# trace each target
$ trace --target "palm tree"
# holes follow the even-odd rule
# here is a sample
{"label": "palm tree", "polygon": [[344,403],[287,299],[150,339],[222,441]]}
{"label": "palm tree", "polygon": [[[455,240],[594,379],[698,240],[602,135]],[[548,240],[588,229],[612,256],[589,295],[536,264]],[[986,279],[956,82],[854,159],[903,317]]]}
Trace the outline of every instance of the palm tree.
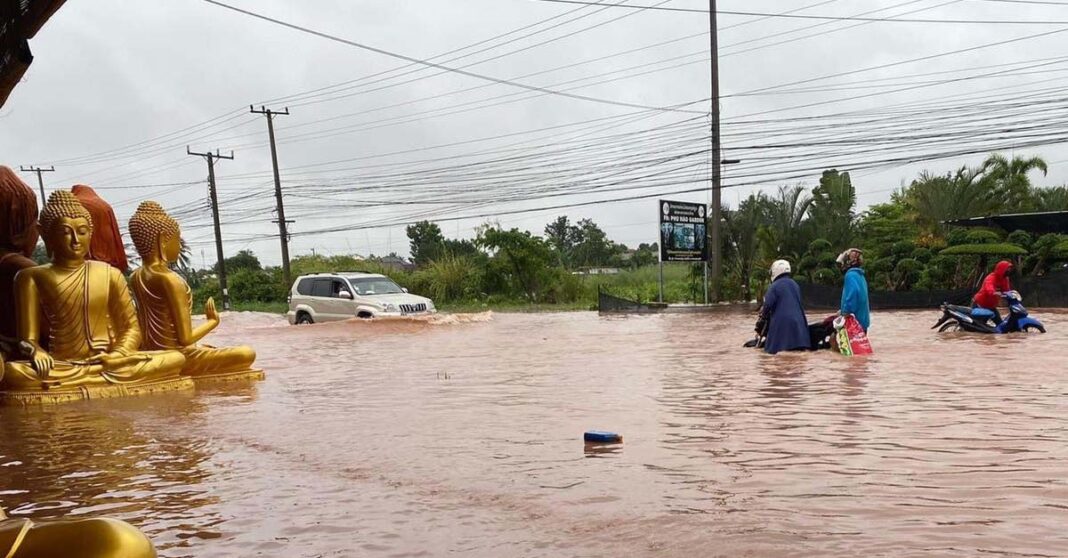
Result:
{"label": "palm tree", "polygon": [[199,284],[196,272],[192,267],[191,249],[184,238],[180,239],[181,246],[178,260],[172,266],[175,271],[180,275],[192,286]]}
{"label": "palm tree", "polygon": [[1032,209],[1031,183],[1028,174],[1035,170],[1041,170],[1044,177],[1048,171],[1048,165],[1041,157],[1026,158],[1014,156],[1011,160],[1000,154],[996,153],[989,156],[983,165],[985,172],[985,179],[991,181],[993,199],[1002,212],[1010,212],[1027,211]]}
{"label": "palm tree", "polygon": [[742,287],[743,300],[752,300],[752,284],[754,268],[758,264],[760,248],[758,231],[766,224],[770,201],[764,193],[756,193],[751,195],[740,203],[736,210],[725,210],[723,214],[730,257],[727,261],[728,268],[737,276]]}
{"label": "palm tree", "polygon": [[1040,212],[1063,211],[1068,211],[1068,185],[1062,186],[1046,188],[1036,188],[1032,189],[1032,199],[1033,209]]}
{"label": "palm tree", "polygon": [[761,246],[764,256],[768,259],[783,257],[796,257],[804,251],[809,241],[803,230],[805,219],[813,204],[813,198],[806,194],[803,186],[797,185],[792,187],[781,185],[777,197],[768,200],[768,225],[761,235]]}
{"label": "palm tree", "polygon": [[843,248],[852,241],[853,228],[856,218],[854,211],[856,200],[856,192],[848,172],[840,173],[836,170],[824,171],[818,187],[813,189],[813,198],[810,216],[821,236],[838,249]]}
{"label": "palm tree", "polygon": [[944,175],[934,175],[925,171],[903,192],[903,199],[917,224],[926,232],[941,236],[944,221],[989,215],[999,207],[993,199],[992,183],[985,178],[986,167],[972,168],[963,166],[955,172]]}

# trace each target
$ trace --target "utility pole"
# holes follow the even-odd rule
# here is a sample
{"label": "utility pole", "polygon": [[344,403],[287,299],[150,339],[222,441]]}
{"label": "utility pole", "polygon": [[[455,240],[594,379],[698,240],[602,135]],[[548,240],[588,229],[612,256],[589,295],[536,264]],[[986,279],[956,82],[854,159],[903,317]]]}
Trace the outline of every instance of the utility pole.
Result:
{"label": "utility pole", "polygon": [[36,173],[38,180],[40,190],[41,202],[42,209],[47,200],[45,194],[45,193],[42,175],[43,172],[55,172],[54,166],[51,166],[47,169],[31,166],[28,167],[20,166],[20,171],[25,172],[32,172]]}
{"label": "utility pole", "polygon": [[274,130],[273,125],[273,118],[277,115],[290,115],[287,107],[282,111],[273,111],[262,106],[259,110],[250,105],[251,113],[265,115],[267,121],[274,178],[277,218],[281,247],[283,274],[286,287],[289,287],[292,283],[288,245],[289,240],[288,225],[294,221],[286,221],[285,215],[278,163]]}
{"label": "utility pole", "polygon": [[711,67],[711,112],[712,174],[711,241],[712,267],[712,302],[719,302],[721,298],[722,268],[722,239],[721,224],[722,218],[721,185],[721,149],[719,91],[718,32],[716,0],[709,0]]}
{"label": "utility pole", "polygon": [[208,152],[204,153],[192,152],[187,145],[187,154],[205,158],[208,164],[209,191],[214,227],[217,255],[217,261],[219,282],[222,295],[223,309],[230,310],[230,302],[228,290],[224,256],[219,215],[217,194],[214,171],[214,163],[216,159],[234,160],[233,152],[228,156],[221,155],[217,149],[215,153]]}

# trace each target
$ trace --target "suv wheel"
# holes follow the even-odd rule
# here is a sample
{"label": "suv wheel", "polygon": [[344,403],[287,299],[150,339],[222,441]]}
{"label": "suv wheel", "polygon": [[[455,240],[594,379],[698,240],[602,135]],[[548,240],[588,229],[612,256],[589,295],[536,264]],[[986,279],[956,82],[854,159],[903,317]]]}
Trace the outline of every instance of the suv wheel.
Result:
{"label": "suv wheel", "polygon": [[296,320],[296,324],[299,325],[309,324],[313,324],[314,322],[312,318],[307,312],[302,312],[297,315]]}

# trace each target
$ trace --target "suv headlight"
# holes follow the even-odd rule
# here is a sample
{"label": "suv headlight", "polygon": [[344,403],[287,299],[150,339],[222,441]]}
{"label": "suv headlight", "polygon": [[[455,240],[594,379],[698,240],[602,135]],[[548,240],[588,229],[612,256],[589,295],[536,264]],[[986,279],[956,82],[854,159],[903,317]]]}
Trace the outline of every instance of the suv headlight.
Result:
{"label": "suv headlight", "polygon": [[387,312],[395,312],[399,311],[399,309],[396,304],[390,303],[386,303],[384,306],[384,311]]}

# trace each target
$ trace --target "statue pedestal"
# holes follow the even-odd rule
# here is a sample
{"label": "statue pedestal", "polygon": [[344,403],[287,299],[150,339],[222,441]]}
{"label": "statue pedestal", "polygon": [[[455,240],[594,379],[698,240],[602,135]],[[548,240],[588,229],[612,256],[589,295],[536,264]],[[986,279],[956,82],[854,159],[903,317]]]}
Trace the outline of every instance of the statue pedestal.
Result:
{"label": "statue pedestal", "polygon": [[214,385],[226,383],[250,383],[265,380],[265,374],[263,370],[255,369],[247,369],[235,371],[187,376],[199,387],[203,385]]}
{"label": "statue pedestal", "polygon": [[55,404],[91,400],[146,395],[168,392],[186,391],[194,389],[194,383],[192,379],[185,377],[176,378],[135,384],[118,384],[94,386],[82,386],[66,389],[61,388],[36,391],[0,391],[0,406],[29,406]]}

